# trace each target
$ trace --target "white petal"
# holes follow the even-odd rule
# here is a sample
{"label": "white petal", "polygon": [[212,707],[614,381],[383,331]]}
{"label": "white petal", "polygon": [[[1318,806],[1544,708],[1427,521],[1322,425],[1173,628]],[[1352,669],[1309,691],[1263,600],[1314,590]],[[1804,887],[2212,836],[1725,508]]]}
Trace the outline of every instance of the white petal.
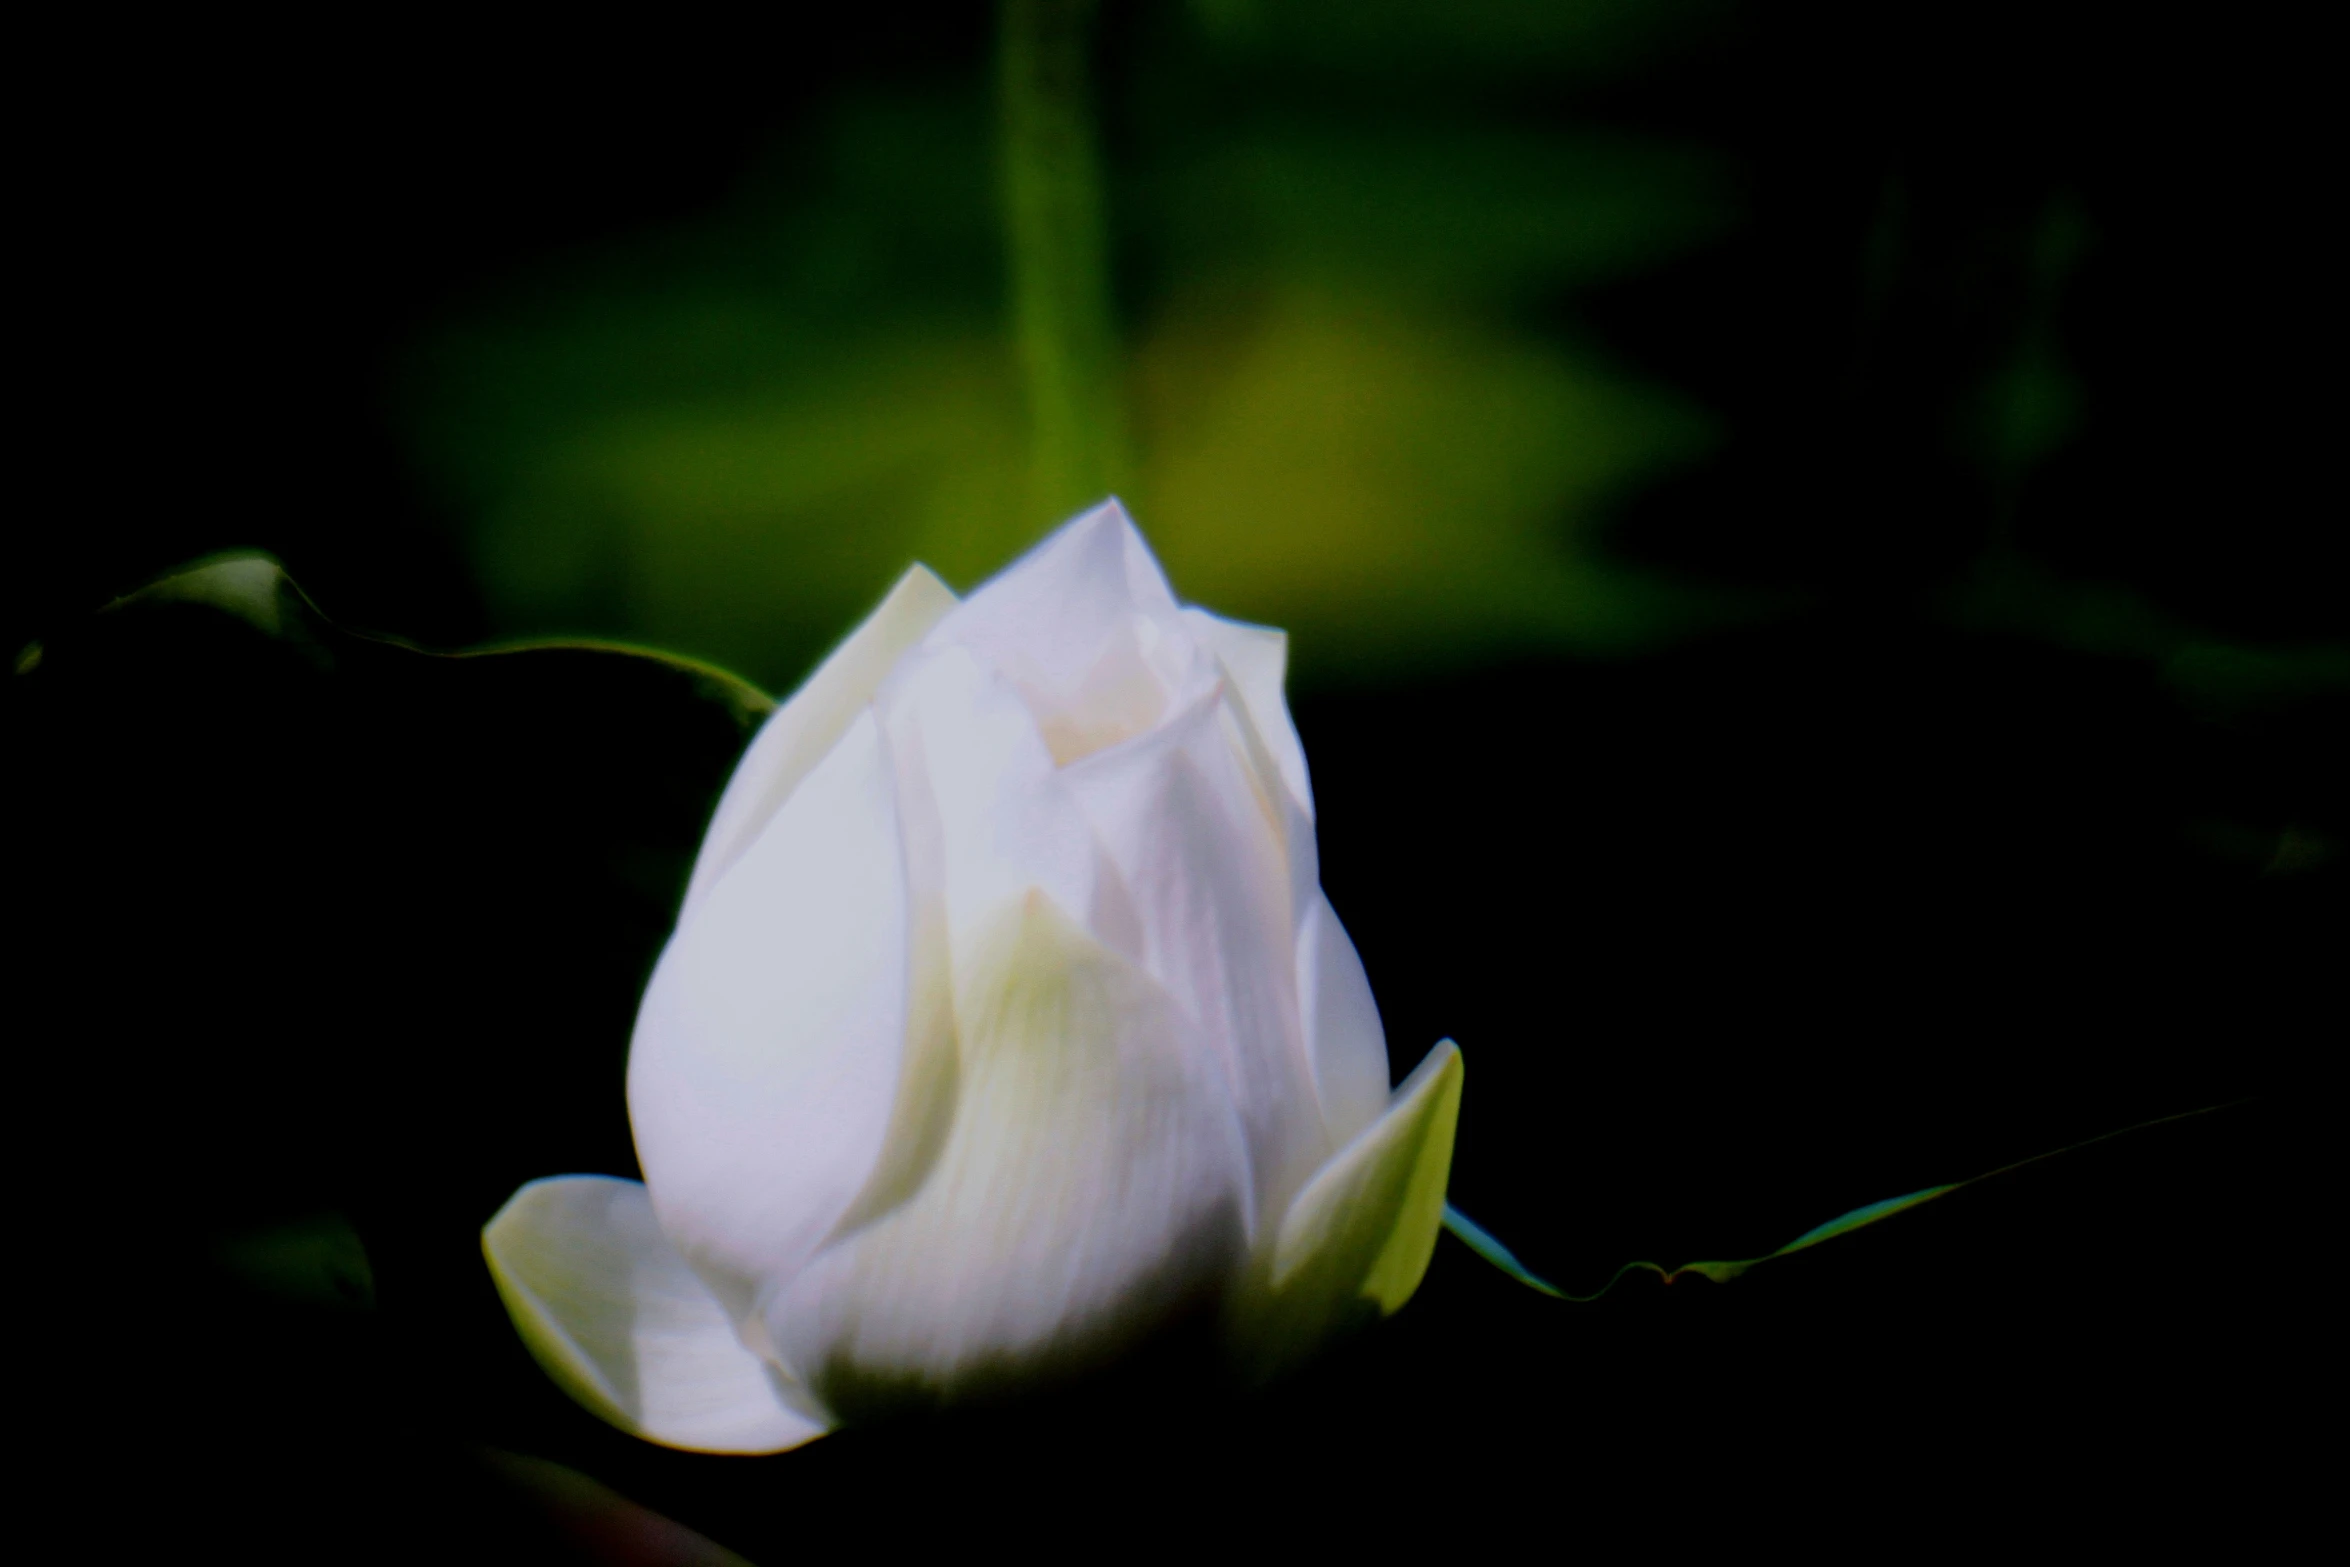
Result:
{"label": "white petal", "polygon": [[970,929],[1032,886],[1083,918],[1092,915],[1096,901],[1098,852],[1085,820],[1072,803],[1031,713],[1012,688],[964,649],[952,646],[917,656],[883,697],[909,835],[921,845],[918,885],[941,896],[950,940],[959,949]]}
{"label": "white petal", "polygon": [[1334,1147],[1346,1143],[1379,1115],[1388,1098],[1389,1066],[1383,1026],[1361,959],[1326,897],[1317,890],[1306,911],[1297,942],[1298,984],[1324,1119]]}
{"label": "white petal", "polygon": [[1066,762],[1150,728],[1182,697],[1212,678],[1212,666],[1198,655],[1155,559],[1114,500],[1071,521],[974,593],[928,636],[925,648],[963,647],[1021,694],[1056,760]]}
{"label": "white petal", "polygon": [[737,767],[719,803],[696,860],[683,904],[688,916],[865,707],[896,662],[956,606],[955,596],[925,567],[916,565],[902,577],[881,604],[765,723]]}
{"label": "white petal", "polygon": [[1333,1157],[1303,1190],[1281,1222],[1270,1248],[1261,1254],[1254,1286],[1240,1297],[1234,1323],[1246,1351],[1267,1367],[1295,1360],[1354,1319],[1394,1312],[1415,1292],[1431,1257],[1441,1222],[1462,1084],[1458,1047],[1444,1040],[1397,1089],[1384,1114]]}
{"label": "white petal", "polygon": [[1149,977],[1089,936],[1039,892],[1006,907],[957,983],[962,1086],[947,1147],[914,1199],[825,1249],[768,1311],[767,1326],[781,1357],[831,1400],[855,1407],[861,1389],[911,1386],[950,1393],[978,1379],[1082,1361],[1163,1319],[1227,1277],[1239,1254],[1244,1157],[1220,1080],[1185,1032],[1180,1012]]}
{"label": "white petal", "polygon": [[1180,1005],[1225,1069],[1251,1154],[1256,1210],[1277,1211],[1335,1144],[1325,1140],[1298,998],[1286,855],[1267,801],[1225,727],[1228,698],[1214,691],[1158,730],[1072,765],[1062,775],[1126,887],[1140,924],[1142,963]]}
{"label": "white petal", "polygon": [[1288,638],[1282,630],[1228,620],[1196,608],[1185,608],[1181,617],[1194,638],[1219,661],[1238,693],[1251,722],[1278,769],[1281,780],[1310,823],[1313,817],[1313,799],[1305,756],[1284,696]]}
{"label": "white petal", "polygon": [[1154,616],[1175,614],[1176,600],[1160,564],[1119,500],[1113,497],[1077,520],[1097,519],[1117,532],[1130,598],[1139,609]]}
{"label": "white petal", "polygon": [[994,663],[1027,662],[1068,684],[1082,678],[1103,635],[1135,614],[1174,616],[1176,603],[1162,573],[1122,507],[1113,499],[1070,520],[970,595],[928,636],[930,646],[961,645]]}
{"label": "white petal", "polygon": [[712,1452],[767,1453],[798,1446],[829,1429],[811,1398],[742,1345],[724,1310],[659,1231],[644,1186],[607,1177],[577,1176],[535,1181],[519,1189],[483,1230],[483,1246],[495,1283],[527,1347],[558,1384],[593,1412],[625,1431],[673,1447]]}
{"label": "white petal", "polygon": [[[1237,696],[1225,708],[1237,750],[1260,783],[1288,858],[1290,910],[1304,961],[1305,920],[1322,901],[1312,802],[1303,753],[1281,692],[1286,660],[1286,634],[1275,630],[1222,620],[1189,608],[1183,615],[1203,653],[1209,653],[1223,681]],[[1385,1075],[1382,1067],[1380,1093],[1383,1098]],[[1313,1038],[1309,1016],[1307,1039]]]}
{"label": "white petal", "polygon": [[889,762],[876,719],[869,711],[853,723],[664,950],[640,1010],[631,1050],[627,1096],[639,1155],[663,1227],[731,1311],[747,1316],[763,1284],[789,1276],[846,1213],[881,1156],[907,1055],[909,900]]}

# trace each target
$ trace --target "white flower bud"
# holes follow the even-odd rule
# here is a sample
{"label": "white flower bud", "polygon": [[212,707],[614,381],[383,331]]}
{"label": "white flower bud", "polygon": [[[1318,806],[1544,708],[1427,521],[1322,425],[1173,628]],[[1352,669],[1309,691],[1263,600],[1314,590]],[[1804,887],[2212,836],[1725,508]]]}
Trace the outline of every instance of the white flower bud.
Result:
{"label": "white flower bud", "polygon": [[530,1349],[573,1396],[618,1426],[670,1446],[729,1452],[779,1451],[823,1433],[861,1385],[957,1390],[1087,1362],[1203,1305],[1221,1311],[1239,1356],[1258,1365],[1292,1358],[1351,1317],[1399,1307],[1423,1275],[1440,1219],[1462,1071],[1448,1041],[1391,1095],[1382,1029],[1359,959],[1320,889],[1307,767],[1282,695],[1285,636],[1178,606],[1144,541],[1114,502],[1081,516],[962,603],[918,566],[761,730],[721,800],[633,1034],[627,1095],[645,1183],[565,1176],[525,1185],[484,1230],[491,1271]]}

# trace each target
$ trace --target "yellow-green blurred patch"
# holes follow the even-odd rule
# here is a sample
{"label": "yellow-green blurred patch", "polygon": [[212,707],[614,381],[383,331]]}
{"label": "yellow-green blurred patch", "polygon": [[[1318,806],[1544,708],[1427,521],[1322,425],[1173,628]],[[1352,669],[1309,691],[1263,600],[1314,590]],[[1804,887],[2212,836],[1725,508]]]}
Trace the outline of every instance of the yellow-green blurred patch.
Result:
{"label": "yellow-green blurred patch", "polygon": [[[1593,525],[1641,484],[1707,444],[1708,420],[1683,400],[1631,379],[1560,330],[1528,328],[1524,308],[1696,242],[1723,211],[1704,166],[1670,147],[1533,132],[1238,129],[1172,153],[1173,175],[1129,199],[1158,201],[1172,271],[1125,329],[1137,477],[1127,498],[1185,596],[1223,612],[1291,627],[1307,683],[1566,646],[1614,646],[1671,633],[1687,616],[1683,599],[1606,564]],[[1062,519],[1032,514],[1024,404],[1001,297],[1000,250],[983,156],[984,117],[948,99],[851,105],[828,135],[820,176],[745,196],[740,208],[557,271],[432,337],[413,377],[418,447],[461,518],[495,615],[516,632],[615,636],[673,647],[785,687],[916,558],[967,589]],[[1231,223],[1187,222],[1222,199]]]}
{"label": "yellow-green blurred patch", "polygon": [[1661,590],[1608,569],[1596,556],[1587,527],[1601,508],[1661,464],[1702,444],[1703,422],[1673,399],[1614,377],[1596,362],[1456,313],[1366,289],[1349,294],[1296,290],[1226,308],[1198,300],[1178,308],[1142,348],[1146,523],[1180,591],[1223,612],[1292,628],[1302,671],[1321,675],[1370,665],[1455,660],[1522,647],[1637,639],[1670,606]]}

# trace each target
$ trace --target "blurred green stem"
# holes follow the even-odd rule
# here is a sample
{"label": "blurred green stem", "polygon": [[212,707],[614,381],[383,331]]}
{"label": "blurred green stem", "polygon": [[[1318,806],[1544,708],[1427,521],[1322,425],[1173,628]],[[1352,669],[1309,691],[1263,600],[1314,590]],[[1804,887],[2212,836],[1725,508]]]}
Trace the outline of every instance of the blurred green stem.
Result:
{"label": "blurred green stem", "polygon": [[1126,430],[1110,304],[1101,169],[1088,89],[1088,51],[1095,0],[1004,0],[999,53],[1003,194],[1014,328],[1026,389],[1031,433],[1032,479],[1039,526],[1109,494],[1126,479]]}

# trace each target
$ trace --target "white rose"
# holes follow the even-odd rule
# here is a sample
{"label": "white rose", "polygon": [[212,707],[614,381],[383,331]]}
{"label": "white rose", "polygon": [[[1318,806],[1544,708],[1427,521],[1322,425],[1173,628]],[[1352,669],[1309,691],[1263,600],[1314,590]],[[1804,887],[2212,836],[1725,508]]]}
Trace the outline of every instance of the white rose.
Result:
{"label": "white rose", "polygon": [[1244,1361],[1290,1359],[1351,1318],[1396,1309],[1419,1284],[1440,1222],[1461,1082],[1459,1052],[1446,1041],[1391,1095],[1382,1027],[1357,954],[1320,889],[1307,767],[1283,698],[1286,637],[1178,605],[1144,542],[1115,502],[1078,518],[963,602],[919,566],[762,728],[723,795],[633,1032],[627,1095],[645,1184],[581,1175],[526,1184],[484,1229],[485,1254],[521,1336],[561,1386],[620,1428],[675,1447],[730,1452],[780,1451],[827,1431],[853,1388],[880,1385],[938,1393],[1084,1364],[1189,1311],[1216,1309]]}

